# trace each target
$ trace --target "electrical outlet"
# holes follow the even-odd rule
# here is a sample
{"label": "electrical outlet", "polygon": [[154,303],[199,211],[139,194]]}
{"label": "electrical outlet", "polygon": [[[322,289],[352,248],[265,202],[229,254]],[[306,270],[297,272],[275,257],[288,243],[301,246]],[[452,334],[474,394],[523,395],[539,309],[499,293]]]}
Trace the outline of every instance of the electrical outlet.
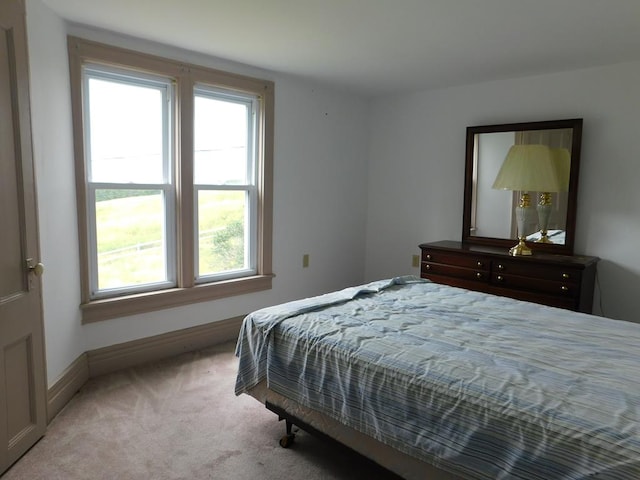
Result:
{"label": "electrical outlet", "polygon": [[309,254],[304,254],[303,257],[303,268],[305,268],[309,267]]}
{"label": "electrical outlet", "polygon": [[412,255],[412,267],[414,267],[416,268],[420,266],[420,256],[418,255]]}

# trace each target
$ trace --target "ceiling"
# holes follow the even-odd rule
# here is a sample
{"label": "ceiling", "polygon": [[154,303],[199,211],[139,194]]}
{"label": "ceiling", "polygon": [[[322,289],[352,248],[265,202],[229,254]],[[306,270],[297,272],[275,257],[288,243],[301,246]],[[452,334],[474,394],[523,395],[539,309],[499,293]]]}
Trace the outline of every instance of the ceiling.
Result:
{"label": "ceiling", "polygon": [[405,92],[601,65],[640,59],[640,0],[107,0],[41,0],[60,16],[70,21],[167,44],[258,67],[302,76],[371,96]]}

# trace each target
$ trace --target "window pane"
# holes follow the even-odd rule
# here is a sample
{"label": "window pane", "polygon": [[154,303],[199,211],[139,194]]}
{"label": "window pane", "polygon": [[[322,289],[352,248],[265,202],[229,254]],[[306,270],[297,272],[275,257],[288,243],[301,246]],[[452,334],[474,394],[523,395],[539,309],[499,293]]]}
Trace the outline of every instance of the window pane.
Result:
{"label": "window pane", "polygon": [[247,184],[247,176],[249,117],[249,105],[245,103],[240,103],[196,95],[194,99],[195,104],[194,133],[194,178],[196,184],[207,184],[230,185]]}
{"label": "window pane", "polygon": [[199,272],[200,276],[213,274],[242,269],[247,265],[246,256],[245,217],[247,192],[241,191],[198,191],[198,238]]}
{"label": "window pane", "polygon": [[96,190],[96,217],[98,272],[98,286],[100,290],[153,283],[167,280],[165,257],[166,241],[164,227],[164,204],[163,193],[159,190],[105,190]]}
{"label": "window pane", "polygon": [[163,152],[163,89],[129,84],[102,79],[90,78],[88,83],[89,87],[89,136],[91,181],[96,182],[129,183],[164,183]]}

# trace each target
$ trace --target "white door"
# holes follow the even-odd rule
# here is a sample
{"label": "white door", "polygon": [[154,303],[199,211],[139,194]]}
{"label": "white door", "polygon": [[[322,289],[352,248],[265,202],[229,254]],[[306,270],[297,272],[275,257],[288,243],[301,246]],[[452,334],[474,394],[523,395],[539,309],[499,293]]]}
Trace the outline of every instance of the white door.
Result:
{"label": "white door", "polygon": [[24,0],[0,0],[0,444],[0,475],[44,434],[46,426],[46,386],[40,275],[42,271],[39,259],[30,122],[29,89]]}

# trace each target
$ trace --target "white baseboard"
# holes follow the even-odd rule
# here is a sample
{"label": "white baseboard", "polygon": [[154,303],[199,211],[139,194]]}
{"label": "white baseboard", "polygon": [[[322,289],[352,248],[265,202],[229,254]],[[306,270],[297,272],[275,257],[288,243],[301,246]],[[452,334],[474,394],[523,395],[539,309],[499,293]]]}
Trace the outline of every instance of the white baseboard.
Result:
{"label": "white baseboard", "polygon": [[89,378],[141,364],[200,349],[237,339],[242,322],[242,316],[211,323],[101,348],[83,353],[65,370],[58,381],[48,390],[48,423],[56,416],[80,388]]}
{"label": "white baseboard", "polygon": [[89,376],[93,377],[147,362],[157,360],[182,353],[196,350],[235,339],[237,338],[243,317],[234,318],[176,331],[97,349],[87,352],[89,368]]}
{"label": "white baseboard", "polygon": [[73,396],[89,378],[89,367],[86,353],[83,353],[65,370],[59,379],[47,392],[47,424],[64,408],[64,406],[69,402]]}

